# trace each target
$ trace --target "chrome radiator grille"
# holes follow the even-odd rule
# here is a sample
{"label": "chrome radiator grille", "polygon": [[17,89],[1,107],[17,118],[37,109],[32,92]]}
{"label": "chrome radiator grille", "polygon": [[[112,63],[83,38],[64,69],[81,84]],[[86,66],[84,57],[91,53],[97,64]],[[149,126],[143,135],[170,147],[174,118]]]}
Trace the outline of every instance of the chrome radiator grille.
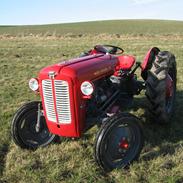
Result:
{"label": "chrome radiator grille", "polygon": [[[70,101],[69,90],[69,86],[67,81],[59,80],[54,80],[53,85],[51,80],[43,80],[42,82],[43,94],[45,105],[46,113],[48,120],[49,120],[53,122],[57,122],[56,113],[58,117],[58,123],[64,124],[68,124],[71,123],[71,116]],[[54,107],[54,106],[56,106],[56,112]],[[54,86],[54,91],[53,89]],[[54,92],[55,90],[55,94]]]}

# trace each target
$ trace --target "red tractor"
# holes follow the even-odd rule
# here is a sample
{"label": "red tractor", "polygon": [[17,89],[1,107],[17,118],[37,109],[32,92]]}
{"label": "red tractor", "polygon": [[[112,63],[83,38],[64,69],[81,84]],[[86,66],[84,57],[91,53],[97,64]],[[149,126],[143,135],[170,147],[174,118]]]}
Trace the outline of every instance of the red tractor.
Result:
{"label": "red tractor", "polygon": [[[32,78],[29,82],[30,89],[40,94],[41,100],[27,103],[18,109],[12,121],[11,132],[14,142],[22,148],[34,149],[48,145],[59,136],[70,137],[75,138],[80,137],[89,129],[95,125],[100,127],[96,138],[94,152],[96,161],[100,167],[106,171],[110,171],[115,168],[123,168],[130,164],[133,160],[137,159],[143,147],[143,136],[139,118],[129,113],[124,112],[126,107],[129,107],[133,100],[134,95],[138,95],[142,90],[146,90],[145,93],[149,102],[148,109],[148,118],[154,122],[161,123],[169,123],[173,113],[176,90],[176,65],[175,56],[167,51],[161,51],[156,47],[149,50],[142,64],[137,61],[135,65],[135,57],[123,54],[124,50],[118,47],[110,45],[96,45],[93,49],[83,54],[78,58],[43,68],[40,72],[38,78]],[[135,72],[137,68],[141,68],[141,75],[144,81],[138,81]]]}

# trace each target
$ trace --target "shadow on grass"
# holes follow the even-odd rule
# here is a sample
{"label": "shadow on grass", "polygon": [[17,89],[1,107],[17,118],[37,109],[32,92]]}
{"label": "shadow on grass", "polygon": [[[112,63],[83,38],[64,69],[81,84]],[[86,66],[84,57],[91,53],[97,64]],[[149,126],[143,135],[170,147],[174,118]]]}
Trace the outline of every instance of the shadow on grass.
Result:
{"label": "shadow on grass", "polygon": [[6,157],[6,156],[8,152],[9,148],[9,144],[1,144],[0,151],[0,178],[2,175],[5,167]]}
{"label": "shadow on grass", "polygon": [[11,120],[11,113],[7,112],[9,113],[3,113],[1,114],[0,112],[0,123],[1,127],[0,132],[0,179],[3,174],[3,172],[5,168],[6,161],[6,157],[9,151],[10,141],[11,141],[10,132],[9,133],[10,126],[8,122],[9,121]]}
{"label": "shadow on grass", "polygon": [[[159,156],[171,155],[175,153],[176,149],[179,148],[183,147],[183,142],[182,144],[179,142],[183,140],[183,91],[177,91],[176,96],[175,108],[175,112],[171,120],[171,123],[166,125],[162,125],[150,122],[146,120],[143,126],[145,139],[146,143],[143,150],[142,160],[147,161],[157,158]],[[140,108],[144,108],[146,111],[146,99],[145,97],[143,98],[137,99],[136,98],[134,111],[136,111]],[[158,150],[154,150],[153,147],[158,147]],[[143,113],[140,117],[144,118],[144,114]]]}
{"label": "shadow on grass", "polygon": [[[164,156],[168,154],[170,155],[174,154],[176,149],[180,147],[181,147],[181,143],[179,143],[183,138],[183,106],[183,91],[177,91],[176,96],[175,108],[175,112],[173,116],[170,124],[162,125],[150,122],[146,120],[145,115],[146,114],[142,114],[141,113],[139,117],[145,119],[145,121],[143,125],[143,129],[146,143],[145,144],[142,154],[142,160],[147,161],[151,160],[160,156]],[[61,139],[56,142],[61,144],[62,140],[67,141],[87,141],[87,143],[80,143],[85,147],[89,145],[94,145],[91,143],[89,143],[89,139],[90,139],[97,134],[89,133],[85,133],[82,138],[63,138]],[[136,98],[134,101],[133,108],[132,106],[133,111],[137,111],[141,108],[145,110],[147,109],[147,101],[146,97],[141,97],[143,98]],[[158,147],[158,150],[154,151],[154,147]],[[182,145],[183,147],[183,142]]]}

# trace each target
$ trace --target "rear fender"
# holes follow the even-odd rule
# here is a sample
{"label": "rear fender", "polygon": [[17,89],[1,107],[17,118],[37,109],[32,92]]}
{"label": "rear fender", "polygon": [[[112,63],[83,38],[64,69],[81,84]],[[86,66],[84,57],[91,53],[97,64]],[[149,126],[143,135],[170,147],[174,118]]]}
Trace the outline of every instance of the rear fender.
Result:
{"label": "rear fender", "polygon": [[155,56],[160,52],[160,49],[156,47],[154,47],[150,49],[147,53],[141,65],[141,70],[142,68],[141,75],[144,80],[148,79],[147,78],[147,74],[148,70],[150,70],[152,66],[153,61],[155,60]]}

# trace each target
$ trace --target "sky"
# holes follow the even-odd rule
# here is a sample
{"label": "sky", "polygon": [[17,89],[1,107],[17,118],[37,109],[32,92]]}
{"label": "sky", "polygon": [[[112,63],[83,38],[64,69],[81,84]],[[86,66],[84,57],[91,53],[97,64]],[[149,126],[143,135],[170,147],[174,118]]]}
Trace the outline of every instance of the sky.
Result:
{"label": "sky", "polygon": [[0,0],[0,25],[23,25],[46,24],[76,22],[86,21],[101,20],[124,19],[158,19],[179,20],[183,20],[183,0],[87,0],[24,0]]}

